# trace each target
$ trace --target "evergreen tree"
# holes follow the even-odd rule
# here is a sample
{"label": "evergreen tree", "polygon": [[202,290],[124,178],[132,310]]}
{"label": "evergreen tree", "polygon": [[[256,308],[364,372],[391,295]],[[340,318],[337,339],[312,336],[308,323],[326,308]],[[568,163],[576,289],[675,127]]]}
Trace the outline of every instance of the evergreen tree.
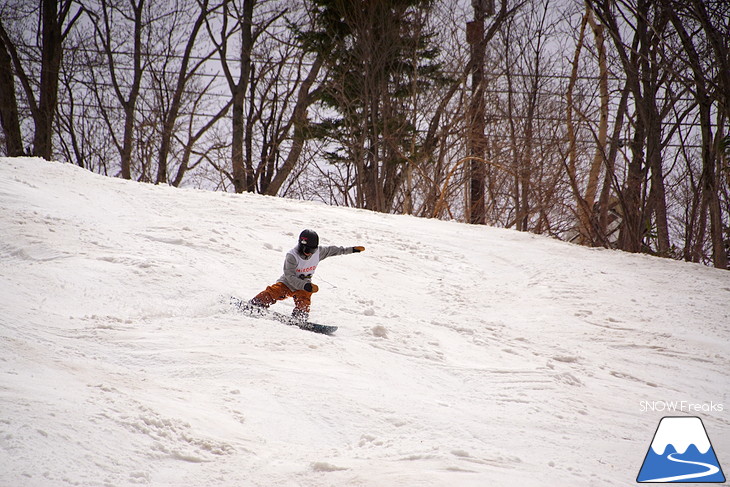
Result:
{"label": "evergreen tree", "polygon": [[343,173],[352,177],[343,181],[349,200],[356,206],[383,212],[394,211],[398,204],[397,197],[403,189],[408,164],[416,163],[419,146],[417,113],[419,100],[423,93],[445,81],[441,66],[437,61],[439,51],[435,46],[427,22],[432,6],[432,0],[374,0],[362,1],[334,0],[313,0],[311,7],[312,20],[311,30],[298,33],[305,49],[324,56],[327,78],[319,99],[325,117],[312,127],[311,137],[327,141],[330,146],[327,156],[329,162],[344,168]]}

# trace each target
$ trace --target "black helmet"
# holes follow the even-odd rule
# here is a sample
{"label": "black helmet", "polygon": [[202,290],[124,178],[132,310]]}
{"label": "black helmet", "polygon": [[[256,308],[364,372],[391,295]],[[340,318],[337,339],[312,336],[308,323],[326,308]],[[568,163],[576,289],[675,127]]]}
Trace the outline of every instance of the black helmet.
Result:
{"label": "black helmet", "polygon": [[316,250],[319,245],[319,239],[317,233],[312,230],[307,229],[301,232],[299,236],[298,243],[298,250],[303,253],[312,253]]}

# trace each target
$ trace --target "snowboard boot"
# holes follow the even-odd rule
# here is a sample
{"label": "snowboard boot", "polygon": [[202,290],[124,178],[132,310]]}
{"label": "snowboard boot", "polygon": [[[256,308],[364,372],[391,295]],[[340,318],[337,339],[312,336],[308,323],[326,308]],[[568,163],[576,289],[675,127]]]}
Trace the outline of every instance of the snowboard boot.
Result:
{"label": "snowboard boot", "polygon": [[261,302],[258,299],[254,298],[246,303],[242,302],[238,305],[240,311],[252,315],[257,316],[261,316],[265,314],[268,308]]}
{"label": "snowboard boot", "polygon": [[295,308],[292,312],[291,318],[291,322],[299,326],[306,324],[309,317],[309,313],[300,309]]}

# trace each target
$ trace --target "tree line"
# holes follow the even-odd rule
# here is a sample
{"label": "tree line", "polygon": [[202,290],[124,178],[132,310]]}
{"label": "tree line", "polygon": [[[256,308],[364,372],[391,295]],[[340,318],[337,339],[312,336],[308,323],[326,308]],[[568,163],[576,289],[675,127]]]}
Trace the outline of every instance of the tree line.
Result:
{"label": "tree line", "polygon": [[583,244],[647,253],[727,268],[730,245],[730,3],[712,0],[477,0],[456,2],[437,0],[80,0],[3,0],[0,10],[0,151],[6,155],[63,159],[104,175],[154,183],[320,200],[330,204],[507,227],[547,235]]}

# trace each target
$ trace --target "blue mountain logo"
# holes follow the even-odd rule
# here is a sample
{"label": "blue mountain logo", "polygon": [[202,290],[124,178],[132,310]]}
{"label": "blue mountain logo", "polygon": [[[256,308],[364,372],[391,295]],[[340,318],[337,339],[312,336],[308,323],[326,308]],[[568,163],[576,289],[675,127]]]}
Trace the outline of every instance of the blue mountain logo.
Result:
{"label": "blue mountain logo", "polygon": [[637,483],[667,483],[671,482],[682,483],[688,482],[699,483],[724,483],[726,479],[700,417],[663,417],[660,422],[637,477]]}

